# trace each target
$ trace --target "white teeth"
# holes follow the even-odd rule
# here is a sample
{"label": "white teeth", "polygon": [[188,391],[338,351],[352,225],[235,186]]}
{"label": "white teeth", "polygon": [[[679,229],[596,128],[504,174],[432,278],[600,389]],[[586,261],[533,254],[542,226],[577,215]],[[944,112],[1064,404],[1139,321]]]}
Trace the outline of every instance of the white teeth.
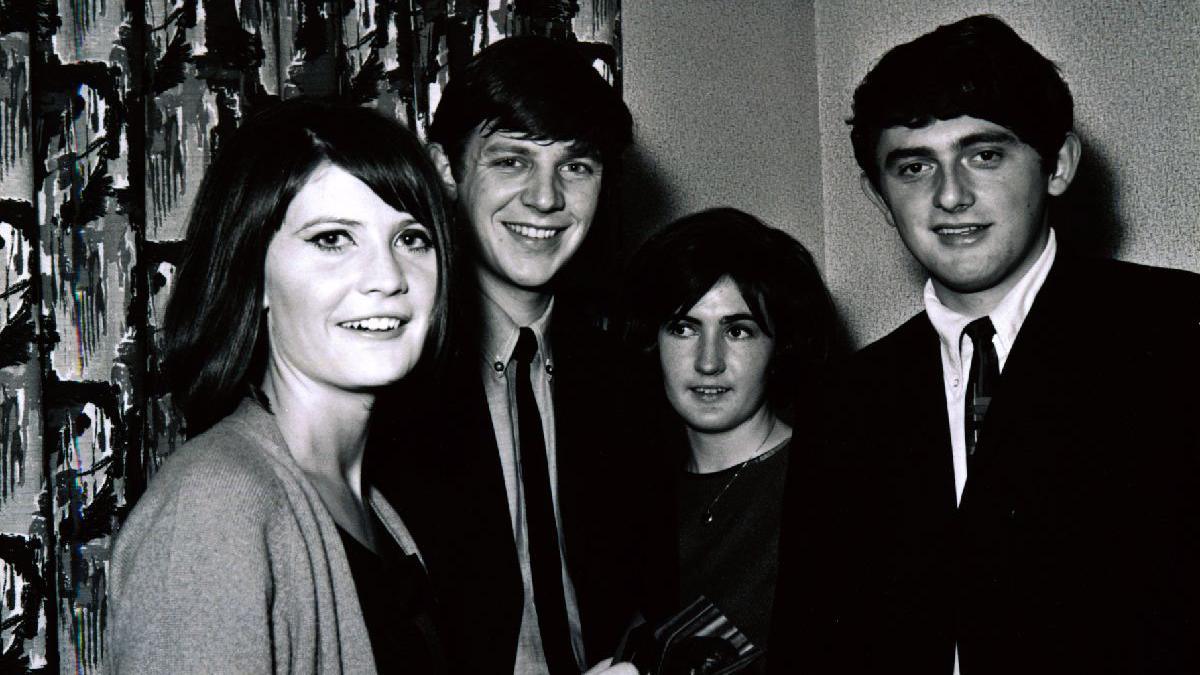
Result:
{"label": "white teeth", "polygon": [[983,228],[980,226],[965,226],[963,227],[948,227],[938,228],[937,233],[943,235],[960,235],[972,233]]}
{"label": "white teeth", "polygon": [[561,230],[546,228],[537,228],[521,224],[505,223],[506,227],[511,230],[522,236],[535,239],[548,239],[562,232]]}
{"label": "white teeth", "polygon": [[713,395],[722,393],[728,390],[727,388],[719,387],[694,387],[693,390],[702,395]]}
{"label": "white teeth", "polygon": [[392,317],[372,317],[366,319],[339,323],[340,326],[356,330],[369,331],[388,331],[393,330],[399,327],[401,323],[400,319]]}

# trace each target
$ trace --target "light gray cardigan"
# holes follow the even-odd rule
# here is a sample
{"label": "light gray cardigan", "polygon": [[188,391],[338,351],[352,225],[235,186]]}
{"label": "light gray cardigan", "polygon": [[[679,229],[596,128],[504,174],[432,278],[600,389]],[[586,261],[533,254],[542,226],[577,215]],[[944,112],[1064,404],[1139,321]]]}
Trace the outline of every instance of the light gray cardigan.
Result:
{"label": "light gray cardigan", "polygon": [[[374,673],[376,668],[353,580],[336,524],[288,451],[272,416],[248,398],[237,411],[183,446],[165,462],[121,528],[111,558],[107,652],[111,673],[235,672],[240,673]],[[416,553],[415,543],[397,515],[377,493],[371,495],[370,505],[405,553]]]}

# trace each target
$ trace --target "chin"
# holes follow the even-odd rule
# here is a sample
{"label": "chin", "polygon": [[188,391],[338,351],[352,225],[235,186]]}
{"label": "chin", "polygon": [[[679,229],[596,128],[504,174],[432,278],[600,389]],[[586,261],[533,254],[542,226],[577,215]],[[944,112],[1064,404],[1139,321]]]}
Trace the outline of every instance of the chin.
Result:
{"label": "chin", "polygon": [[[356,391],[362,391],[381,388],[392,385],[405,379],[414,369],[416,363],[393,361],[385,365],[380,363],[376,368],[368,361],[364,360],[357,365],[352,372],[345,373],[342,379],[346,389]],[[396,365],[403,362],[405,365]]]}
{"label": "chin", "polygon": [[511,270],[511,272],[506,272],[505,277],[512,281],[513,284],[523,288],[536,291],[543,289],[548,286],[558,271],[558,267],[548,266],[548,268]]}
{"label": "chin", "polygon": [[973,274],[945,275],[937,279],[943,286],[956,293],[963,294],[977,293],[988,290],[996,286],[1000,281],[995,273],[990,271]]}
{"label": "chin", "polygon": [[696,432],[709,434],[726,432],[736,427],[740,423],[725,416],[717,417],[706,415],[688,415],[683,417],[685,424],[691,429]]}

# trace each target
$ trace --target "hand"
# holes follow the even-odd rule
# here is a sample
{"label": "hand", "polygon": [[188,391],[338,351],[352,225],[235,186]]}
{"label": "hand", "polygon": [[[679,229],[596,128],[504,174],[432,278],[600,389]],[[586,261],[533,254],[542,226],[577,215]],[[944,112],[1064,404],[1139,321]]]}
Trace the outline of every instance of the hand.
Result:
{"label": "hand", "polygon": [[583,674],[586,675],[639,675],[637,668],[632,663],[624,662],[613,665],[611,657],[600,662]]}

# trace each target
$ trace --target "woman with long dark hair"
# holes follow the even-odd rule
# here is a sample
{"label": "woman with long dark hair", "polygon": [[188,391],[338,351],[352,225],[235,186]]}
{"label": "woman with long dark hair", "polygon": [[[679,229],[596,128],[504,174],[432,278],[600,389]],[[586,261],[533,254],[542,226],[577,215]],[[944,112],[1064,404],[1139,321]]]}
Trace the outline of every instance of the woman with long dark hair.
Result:
{"label": "woman with long dark hair", "polygon": [[401,125],[363,107],[291,100],[247,121],[220,149],[198,192],[188,226],[187,245],[164,322],[165,371],[173,405],[183,415],[189,440],[167,459],[118,533],[112,560],[110,664],[114,672],[439,672],[442,662],[424,567],[403,522],[361,474],[368,419],[377,396],[436,358],[444,341],[452,249],[438,179],[418,140]]}

